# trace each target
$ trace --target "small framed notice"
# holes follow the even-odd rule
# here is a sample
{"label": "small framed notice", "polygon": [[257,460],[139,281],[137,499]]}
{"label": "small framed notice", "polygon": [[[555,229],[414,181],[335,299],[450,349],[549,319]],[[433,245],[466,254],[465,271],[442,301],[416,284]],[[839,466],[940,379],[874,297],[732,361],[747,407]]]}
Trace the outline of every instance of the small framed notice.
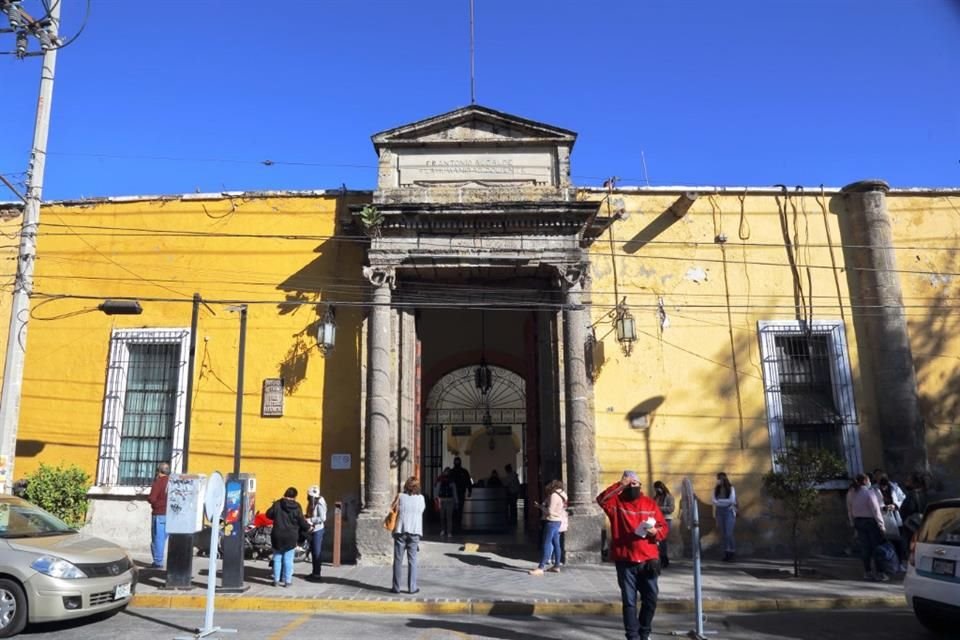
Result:
{"label": "small framed notice", "polygon": [[331,454],[331,470],[349,470],[351,467],[351,454],[347,453],[343,453],[339,454]]}
{"label": "small framed notice", "polygon": [[284,387],[283,378],[268,378],[263,380],[262,395],[262,404],[261,413],[262,417],[283,417]]}

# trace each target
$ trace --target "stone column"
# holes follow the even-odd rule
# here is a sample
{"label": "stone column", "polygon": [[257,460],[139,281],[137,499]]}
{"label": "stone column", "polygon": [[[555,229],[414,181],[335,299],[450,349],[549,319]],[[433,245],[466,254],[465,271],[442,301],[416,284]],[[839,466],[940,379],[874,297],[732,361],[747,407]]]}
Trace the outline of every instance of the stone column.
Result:
{"label": "stone column", "polygon": [[367,406],[365,431],[364,504],[357,522],[357,551],[363,562],[381,562],[390,554],[389,543],[381,524],[394,493],[390,470],[390,446],[393,417],[391,395],[391,292],[396,278],[392,268],[364,267],[364,274],[373,286],[368,326]]}
{"label": "stone column", "polygon": [[886,209],[886,194],[889,188],[884,181],[870,180],[847,185],[842,191],[847,207],[847,218],[841,226],[848,264],[848,273],[858,345],[861,356],[861,369],[868,384],[873,383],[876,427],[882,438],[884,469],[901,482],[911,471],[927,469],[927,460],[923,418],[919,411],[917,384],[899,277],[897,271],[891,222]]}
{"label": "stone column", "polygon": [[590,323],[589,308],[582,303],[583,280],[586,268],[584,264],[565,269],[562,285],[564,291],[563,320],[563,332],[567,468],[567,492],[572,513],[570,525],[565,538],[568,555],[579,561],[599,561],[603,517],[595,500],[597,489],[595,426],[592,410],[592,386],[588,376],[586,362],[586,346],[587,328]]}

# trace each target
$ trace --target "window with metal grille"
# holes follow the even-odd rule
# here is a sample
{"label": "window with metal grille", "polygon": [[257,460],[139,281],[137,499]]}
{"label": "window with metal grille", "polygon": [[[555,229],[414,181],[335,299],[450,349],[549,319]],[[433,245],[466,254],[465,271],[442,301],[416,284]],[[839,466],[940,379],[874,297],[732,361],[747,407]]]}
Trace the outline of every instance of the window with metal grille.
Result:
{"label": "window with metal grille", "polygon": [[770,439],[775,469],[777,454],[792,446],[810,447],[831,450],[844,460],[851,474],[861,471],[860,447],[851,373],[843,323],[831,321],[817,321],[805,328],[797,321],[771,321],[759,323],[759,331]]}
{"label": "window with metal grille", "polygon": [[185,415],[186,356],[189,332],[181,329],[114,330],[112,337],[101,436],[97,483],[102,486],[141,487],[150,485],[160,462],[168,462],[174,472],[180,472],[183,441],[182,429]]}
{"label": "window with metal grille", "polygon": [[118,484],[139,486],[150,484],[158,464],[170,460],[176,407],[179,366],[179,345],[169,344],[130,344],[129,349],[129,358],[119,458],[119,473]]}

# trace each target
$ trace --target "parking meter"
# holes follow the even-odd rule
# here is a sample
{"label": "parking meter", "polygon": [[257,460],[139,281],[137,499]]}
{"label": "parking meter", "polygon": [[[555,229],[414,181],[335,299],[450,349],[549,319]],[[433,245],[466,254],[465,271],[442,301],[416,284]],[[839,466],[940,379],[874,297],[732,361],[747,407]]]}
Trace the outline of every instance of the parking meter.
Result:
{"label": "parking meter", "polygon": [[166,530],[168,534],[166,577],[163,589],[192,589],[193,567],[194,534],[202,529],[203,517],[203,507],[207,477],[202,474],[171,474],[168,481],[167,492]]}
{"label": "parking meter", "polygon": [[245,534],[246,527],[252,522],[255,510],[256,480],[255,475],[246,473],[227,475],[225,486],[225,500],[223,514],[222,575],[220,592],[242,592],[250,588],[244,584]]}

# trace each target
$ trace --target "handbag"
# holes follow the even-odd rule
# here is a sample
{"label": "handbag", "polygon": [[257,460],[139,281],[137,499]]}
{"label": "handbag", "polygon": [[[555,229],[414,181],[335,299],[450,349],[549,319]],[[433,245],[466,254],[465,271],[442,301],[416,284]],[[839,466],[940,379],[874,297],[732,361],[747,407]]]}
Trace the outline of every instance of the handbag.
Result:
{"label": "handbag", "polygon": [[885,536],[888,540],[898,540],[901,538],[900,529],[902,522],[897,511],[883,511],[884,530]]}
{"label": "handbag", "polygon": [[385,530],[392,531],[395,529],[398,516],[398,507],[399,495],[394,500],[391,506],[391,509],[385,517],[383,521],[383,526]]}

